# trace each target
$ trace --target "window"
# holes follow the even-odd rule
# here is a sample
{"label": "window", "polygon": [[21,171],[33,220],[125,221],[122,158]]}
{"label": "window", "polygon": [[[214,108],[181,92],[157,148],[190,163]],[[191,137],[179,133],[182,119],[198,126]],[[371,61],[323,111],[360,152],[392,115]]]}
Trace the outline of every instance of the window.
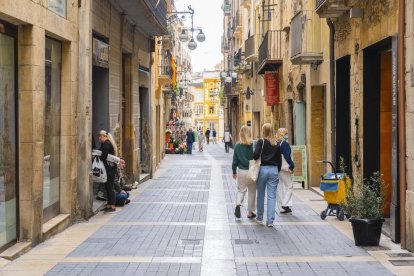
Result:
{"label": "window", "polygon": [[46,38],[45,51],[45,117],[44,140],[44,178],[43,201],[44,223],[60,213],[60,146],[61,126],[60,122],[61,108],[61,43],[50,38]]}
{"label": "window", "polygon": [[210,106],[209,109],[209,114],[214,114],[215,113],[215,109],[214,106]]}
{"label": "window", "polygon": [[203,105],[198,104],[198,105],[195,106],[195,113],[200,115],[203,114]]}
{"label": "window", "polygon": [[0,29],[0,133],[1,137],[0,142],[0,248],[15,240],[17,236],[17,207],[16,188],[17,184],[16,145],[17,140],[16,125],[16,91],[15,80],[16,65],[15,60],[16,54],[14,32],[10,35],[1,33],[3,29]]}
{"label": "window", "polygon": [[52,11],[58,15],[62,17],[66,18],[66,0],[48,0],[48,9]]}

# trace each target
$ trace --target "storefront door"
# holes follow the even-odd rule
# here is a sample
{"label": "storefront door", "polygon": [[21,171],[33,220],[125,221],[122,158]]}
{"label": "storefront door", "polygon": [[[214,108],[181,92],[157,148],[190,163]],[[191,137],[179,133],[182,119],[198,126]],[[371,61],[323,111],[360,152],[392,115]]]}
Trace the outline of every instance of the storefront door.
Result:
{"label": "storefront door", "polygon": [[0,250],[16,240],[17,236],[17,215],[18,211],[17,206],[17,145],[17,127],[16,84],[16,30],[0,21]]}

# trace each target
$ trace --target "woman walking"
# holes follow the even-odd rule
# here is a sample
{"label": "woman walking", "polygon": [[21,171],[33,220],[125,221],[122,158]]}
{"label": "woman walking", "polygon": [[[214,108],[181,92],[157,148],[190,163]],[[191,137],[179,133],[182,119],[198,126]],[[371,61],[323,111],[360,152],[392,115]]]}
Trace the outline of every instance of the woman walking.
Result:
{"label": "woman walking", "polygon": [[236,218],[241,218],[240,207],[244,200],[247,190],[248,192],[248,210],[247,217],[252,218],[256,217],[255,211],[256,191],[256,183],[248,176],[249,160],[253,160],[253,150],[251,132],[250,128],[246,126],[243,126],[240,131],[239,138],[240,136],[240,143],[237,143],[234,149],[234,152],[232,165],[233,175],[233,179],[237,180],[237,196],[236,201],[235,214]]}
{"label": "woman walking", "polygon": [[197,136],[197,138],[199,146],[199,152],[203,152],[203,147],[204,139],[203,130],[202,132],[201,128],[199,128]]}
{"label": "woman walking", "polygon": [[281,155],[279,146],[275,142],[272,136],[272,128],[271,124],[267,123],[262,126],[262,133],[263,139],[260,139],[256,144],[253,156],[255,160],[261,159],[261,164],[259,174],[257,181],[257,221],[262,223],[263,219],[265,190],[267,190],[267,209],[266,226],[273,227],[273,222],[275,218],[276,191],[279,180],[278,172],[280,171],[281,161]]}
{"label": "woman walking", "polygon": [[279,183],[277,189],[277,210],[283,214],[287,213],[291,213],[293,188],[292,175],[294,168],[294,163],[291,158],[291,148],[288,142],[288,130],[285,128],[279,128],[277,132],[276,138],[279,144],[280,149],[282,156],[282,165],[281,170],[279,173]]}
{"label": "woman walking", "polygon": [[113,162],[107,160],[108,154],[116,156],[117,154],[117,149],[116,144],[111,134],[103,130],[101,130],[98,135],[99,142],[101,143],[100,150],[102,152],[100,158],[103,162],[106,170],[107,176],[107,181],[105,184],[105,188],[107,195],[107,203],[106,208],[103,209],[105,213],[112,213],[116,211],[115,205],[116,199],[114,187],[114,183],[115,177],[117,170],[117,164]]}

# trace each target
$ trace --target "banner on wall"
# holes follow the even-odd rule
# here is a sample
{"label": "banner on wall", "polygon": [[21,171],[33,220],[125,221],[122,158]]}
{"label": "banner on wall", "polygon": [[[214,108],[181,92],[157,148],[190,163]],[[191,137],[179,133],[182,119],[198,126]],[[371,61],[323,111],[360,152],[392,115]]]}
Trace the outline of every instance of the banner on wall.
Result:
{"label": "banner on wall", "polygon": [[266,95],[265,99],[268,106],[270,106],[275,105],[280,103],[279,79],[278,73],[276,72],[266,72],[265,75],[265,81]]}

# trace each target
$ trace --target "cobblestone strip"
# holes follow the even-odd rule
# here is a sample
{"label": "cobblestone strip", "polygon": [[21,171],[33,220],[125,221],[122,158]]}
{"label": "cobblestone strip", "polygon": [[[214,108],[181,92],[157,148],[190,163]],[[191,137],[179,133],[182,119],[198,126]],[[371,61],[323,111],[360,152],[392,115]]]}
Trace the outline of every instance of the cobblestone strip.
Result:
{"label": "cobblestone strip", "polygon": [[220,165],[215,158],[213,158],[207,151],[206,156],[210,160],[212,165],[211,170],[210,187],[205,232],[203,253],[202,258],[201,275],[207,276],[216,275],[235,275],[236,273],[233,250],[231,242],[231,237],[229,224],[226,209],[226,203],[222,179],[222,171]]}

